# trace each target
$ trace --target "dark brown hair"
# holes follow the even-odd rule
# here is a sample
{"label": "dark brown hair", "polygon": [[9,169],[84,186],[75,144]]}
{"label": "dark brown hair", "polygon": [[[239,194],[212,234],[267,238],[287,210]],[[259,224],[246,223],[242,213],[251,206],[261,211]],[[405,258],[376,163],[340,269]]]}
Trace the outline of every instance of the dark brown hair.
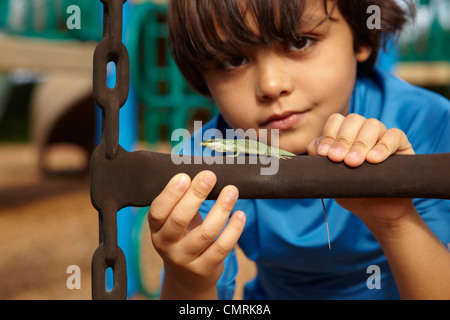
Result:
{"label": "dark brown hair", "polygon": [[[262,44],[271,45],[275,43],[282,43],[288,45],[294,44],[298,39],[296,33],[302,22],[302,16],[305,6],[310,1],[322,1],[328,19],[333,9],[337,7],[352,29],[354,36],[354,46],[355,50],[361,45],[368,45],[373,49],[372,54],[367,61],[358,65],[358,72],[367,72],[372,69],[377,59],[379,49],[385,45],[388,39],[396,37],[406,22],[408,14],[414,15],[413,3],[408,0],[404,0],[406,10],[400,7],[397,0],[335,0],[332,7],[328,9],[326,0],[170,0],[169,9],[169,40],[171,52],[183,75],[193,88],[202,94],[208,95],[209,91],[203,79],[202,69],[208,62],[228,60],[235,54],[239,53],[239,48]],[[366,25],[369,15],[366,10],[372,5],[377,5],[381,11],[381,29],[369,29]],[[246,13],[251,13],[258,25],[258,35],[247,24],[247,20],[243,17]],[[228,40],[223,42],[223,35]],[[243,1],[246,5],[244,11]]]}

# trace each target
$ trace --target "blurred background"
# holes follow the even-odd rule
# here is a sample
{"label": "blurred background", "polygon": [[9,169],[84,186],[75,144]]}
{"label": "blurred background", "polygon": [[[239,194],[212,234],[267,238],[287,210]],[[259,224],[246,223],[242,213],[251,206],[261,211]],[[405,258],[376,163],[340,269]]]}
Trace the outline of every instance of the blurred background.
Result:
{"label": "blurred background", "polygon": [[[91,281],[90,268],[92,255],[98,245],[98,216],[90,201],[89,188],[89,156],[99,140],[100,129],[99,110],[94,103],[92,95],[92,63],[95,46],[102,37],[102,5],[100,0],[0,0],[0,299],[91,299]],[[124,41],[130,53],[131,89],[127,104],[121,109],[120,144],[129,151],[140,149],[171,153],[171,147],[179,141],[171,142],[170,133],[177,128],[192,128],[193,121],[198,120],[205,122],[217,113],[216,108],[211,101],[194,93],[184,81],[170,56],[167,46],[167,1],[128,0],[124,8]],[[389,47],[380,59],[379,65],[409,82],[450,97],[450,0],[419,0],[416,20],[410,24],[402,35],[398,45]],[[145,218],[148,209],[127,208],[118,214],[119,232],[119,244],[127,256],[128,297],[138,299],[153,299],[158,297],[161,262],[152,250]],[[241,284],[254,275],[254,266],[237,251],[242,265],[238,279],[237,299],[242,295]],[[81,289],[69,289],[67,268],[72,265],[80,266],[81,273]],[[114,81],[114,68],[110,65],[109,81]]]}

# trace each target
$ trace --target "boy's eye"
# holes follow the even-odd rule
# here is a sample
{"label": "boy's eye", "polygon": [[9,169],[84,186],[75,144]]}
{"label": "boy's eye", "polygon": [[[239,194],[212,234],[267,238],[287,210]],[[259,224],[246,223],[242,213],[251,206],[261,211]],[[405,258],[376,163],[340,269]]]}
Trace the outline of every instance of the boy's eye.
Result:
{"label": "boy's eye", "polygon": [[305,50],[312,45],[315,40],[309,37],[301,36],[297,39],[297,41],[289,45],[289,46],[287,49],[287,51],[301,51]]}
{"label": "boy's eye", "polygon": [[249,61],[243,56],[233,56],[228,60],[224,61],[220,64],[226,69],[231,69],[239,67],[246,64]]}

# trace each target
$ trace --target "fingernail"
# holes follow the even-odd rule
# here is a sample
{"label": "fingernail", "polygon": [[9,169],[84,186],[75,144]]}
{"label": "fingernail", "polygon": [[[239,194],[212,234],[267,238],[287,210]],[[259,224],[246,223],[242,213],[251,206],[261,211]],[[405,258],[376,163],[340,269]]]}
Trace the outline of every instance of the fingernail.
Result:
{"label": "fingernail", "polygon": [[356,152],[350,152],[347,156],[348,158],[357,160],[359,158],[359,154]]}
{"label": "fingernail", "polygon": [[185,188],[187,185],[188,184],[188,180],[186,176],[183,175],[179,177],[178,178],[176,182],[177,186],[181,188]]}
{"label": "fingernail", "polygon": [[246,216],[244,212],[242,211],[236,211],[235,214],[237,217],[239,219],[244,222],[245,222],[246,218]]}
{"label": "fingernail", "polygon": [[230,200],[236,200],[238,198],[238,194],[237,190],[233,189],[232,189],[228,191],[228,196]]}
{"label": "fingernail", "polygon": [[207,175],[208,176],[203,177],[202,182],[209,186],[210,186],[214,184],[214,179],[211,177]]}
{"label": "fingernail", "polygon": [[375,158],[379,158],[379,154],[380,155],[378,151],[375,149],[371,150],[368,154],[368,157]]}
{"label": "fingernail", "polygon": [[327,154],[331,146],[328,144],[320,144],[318,148],[318,153],[323,155]]}
{"label": "fingernail", "polygon": [[331,153],[338,156],[342,155],[342,154],[344,151],[344,149],[339,146],[338,146],[334,145],[336,146],[331,147],[329,151],[328,150],[328,154],[332,154]]}

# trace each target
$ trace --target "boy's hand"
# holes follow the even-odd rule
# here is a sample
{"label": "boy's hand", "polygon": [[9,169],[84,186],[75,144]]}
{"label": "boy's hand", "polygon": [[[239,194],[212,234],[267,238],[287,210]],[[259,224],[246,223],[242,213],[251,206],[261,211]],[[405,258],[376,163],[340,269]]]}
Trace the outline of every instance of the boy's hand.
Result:
{"label": "boy's hand", "polygon": [[322,136],[315,139],[308,146],[308,153],[311,155],[327,156],[331,160],[335,162],[342,162],[351,167],[357,167],[363,164],[364,161],[375,164],[380,163],[387,159],[390,155],[397,154],[414,154],[412,147],[407,138],[404,132],[398,129],[388,129],[379,121],[375,119],[367,119],[362,116],[355,114],[351,114],[345,117],[340,114],[333,114],[327,121],[323,130]]}
{"label": "boy's hand", "polygon": [[[321,136],[315,139],[308,145],[308,154],[326,156],[334,162],[342,162],[351,167],[358,167],[366,161],[374,164],[381,163],[393,154],[415,154],[411,145],[404,132],[398,129],[388,129],[379,121],[375,119],[368,119],[356,114],[351,114],[345,117],[340,114],[334,114],[327,120]],[[395,221],[411,212],[415,211],[411,199],[335,199],[341,206],[355,214],[367,223],[382,223]]]}
{"label": "boy's hand", "polygon": [[216,184],[216,176],[211,171],[202,171],[191,181],[186,174],[179,174],[172,178],[165,188],[153,201],[148,216],[153,245],[164,261],[165,275],[161,294],[161,298],[178,298],[182,299],[211,298],[217,298],[216,283],[223,270],[223,261],[236,244],[243,230],[245,222],[244,212],[238,211],[228,220],[232,210],[238,197],[238,189],[233,186],[227,186],[221,192],[216,202],[203,222],[197,210]]}

